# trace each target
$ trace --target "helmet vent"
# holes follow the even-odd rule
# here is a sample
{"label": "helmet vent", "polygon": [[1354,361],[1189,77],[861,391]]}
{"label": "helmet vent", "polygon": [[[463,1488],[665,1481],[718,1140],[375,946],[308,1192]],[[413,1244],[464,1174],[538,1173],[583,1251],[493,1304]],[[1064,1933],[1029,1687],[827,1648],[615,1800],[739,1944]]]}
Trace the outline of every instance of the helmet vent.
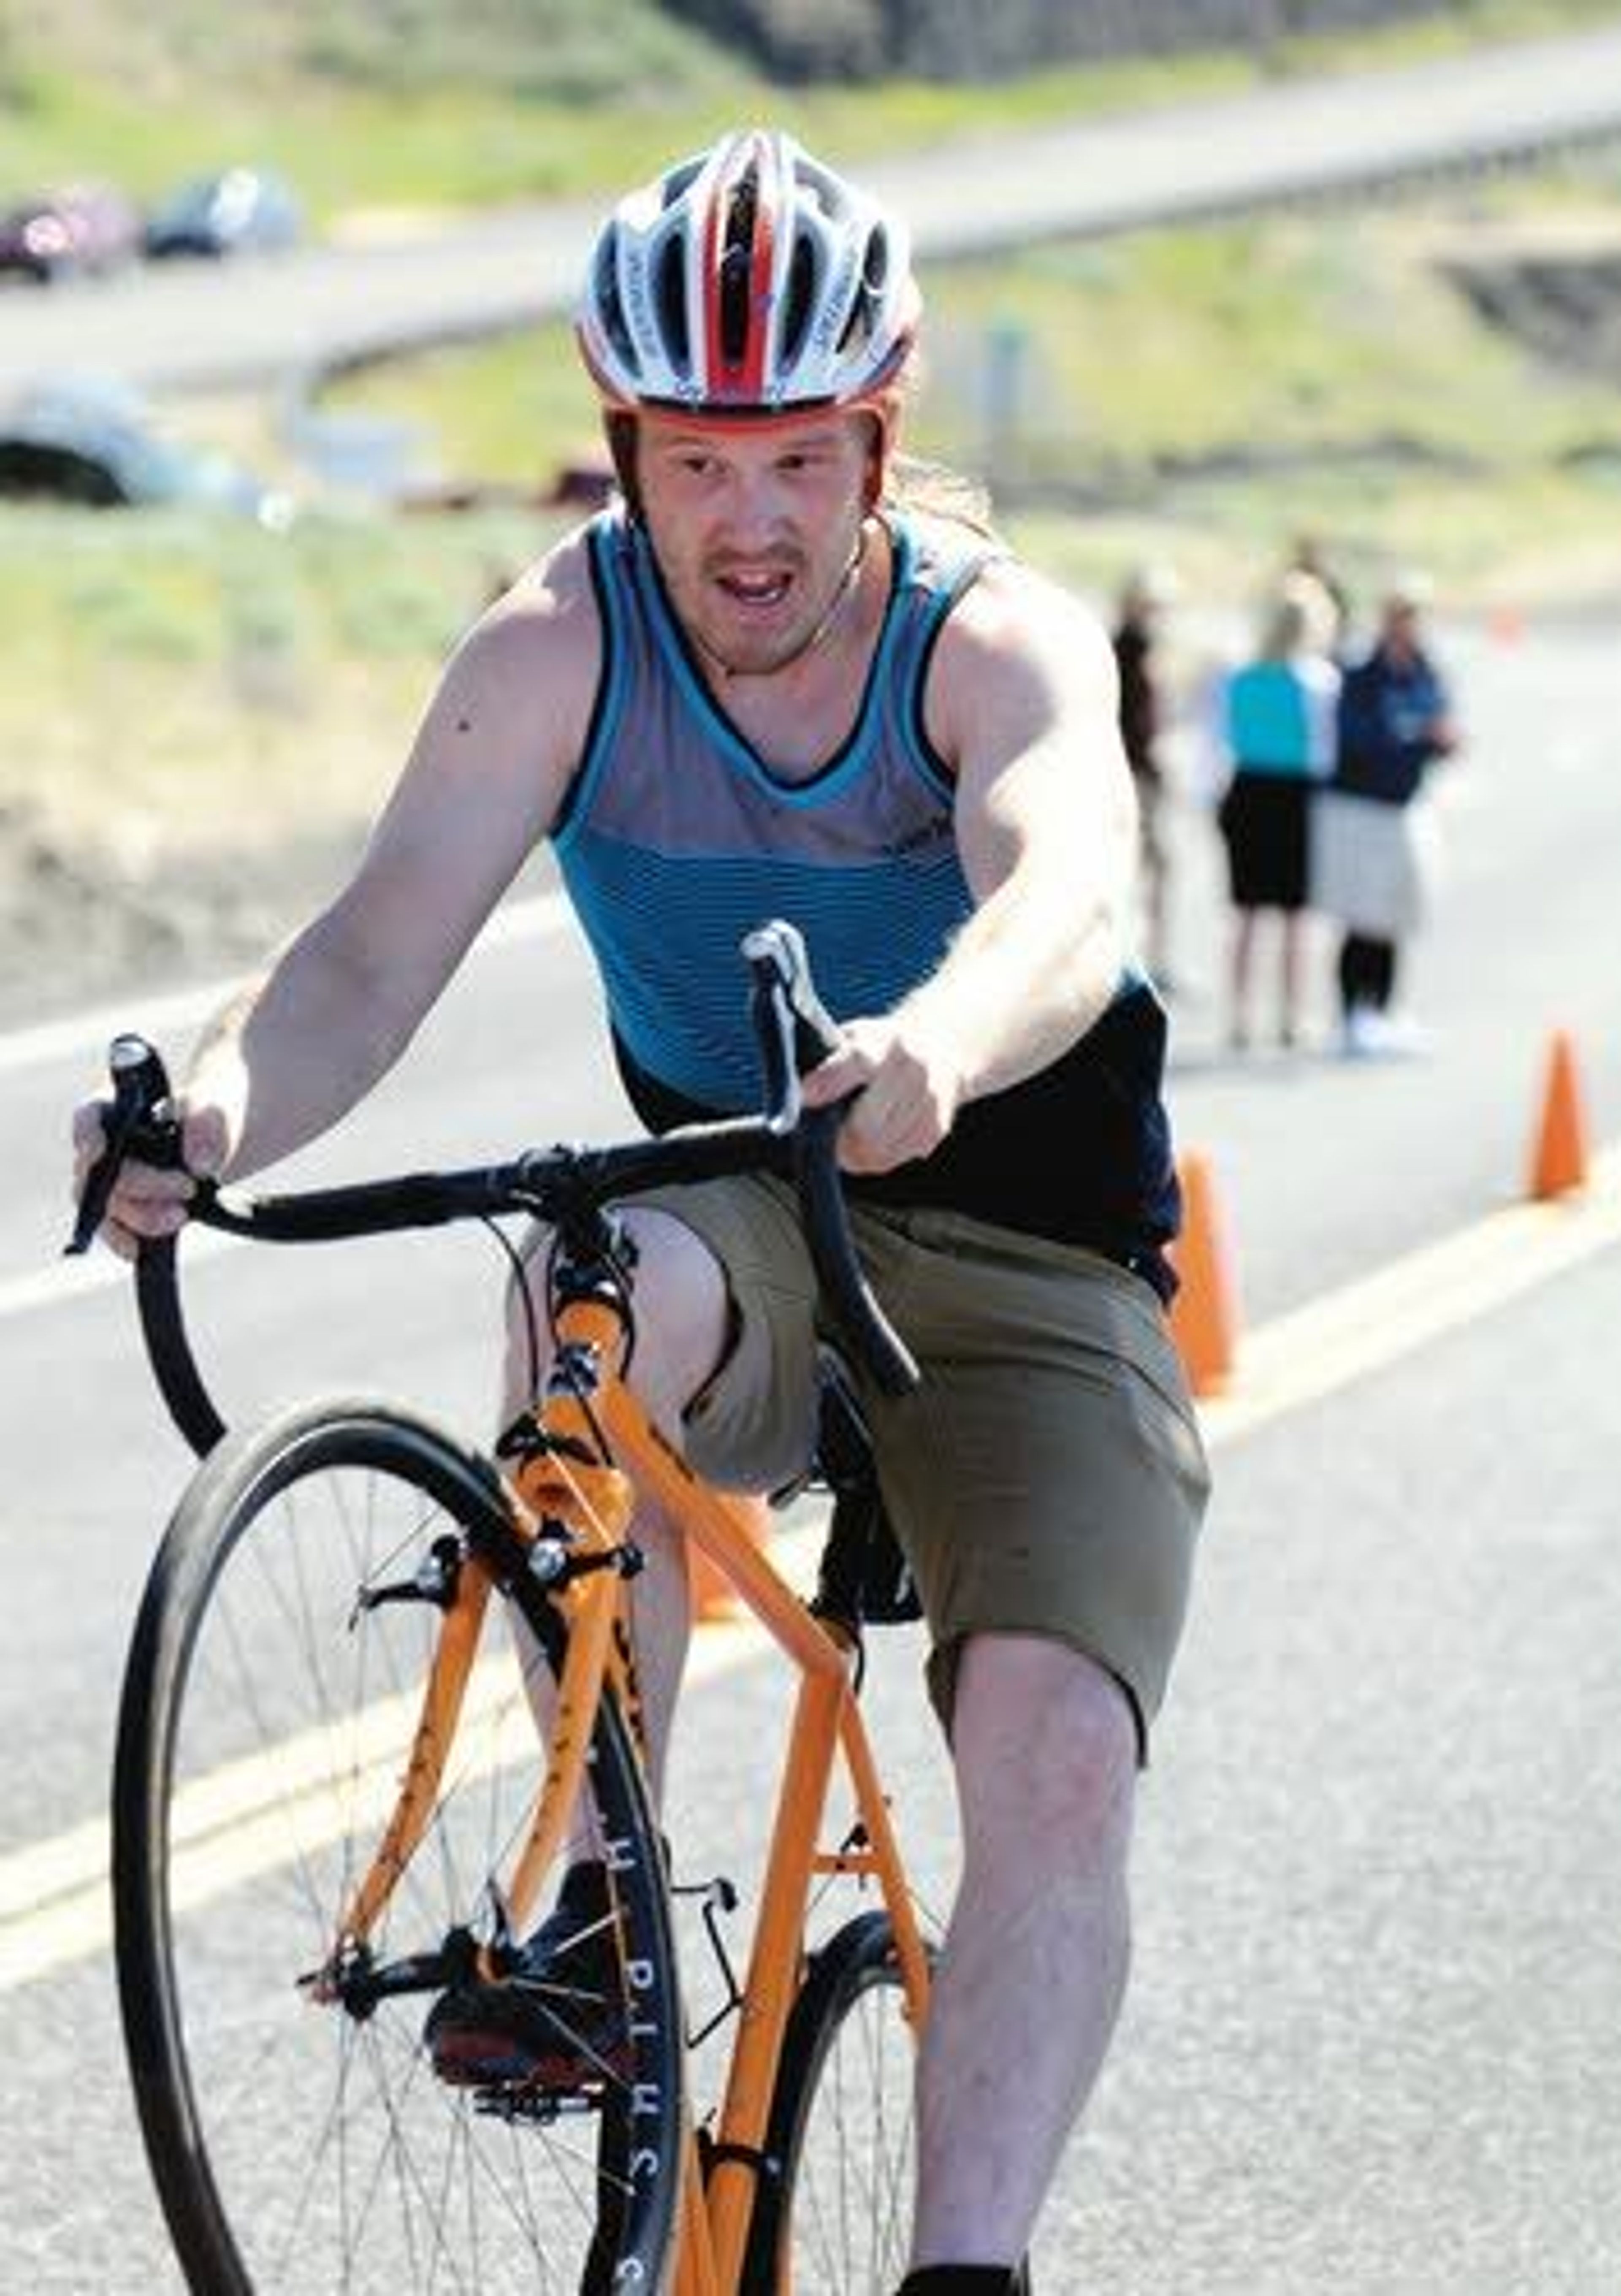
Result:
{"label": "helmet vent", "polygon": [[666,213],[681,201],[702,171],[703,159],[700,155],[672,169],[665,176],[660,184],[660,211]]}
{"label": "helmet vent", "polygon": [[727,207],[720,265],[719,332],[724,364],[733,368],[744,363],[750,332],[750,290],[758,203],[758,178],[752,166],[736,182]]}
{"label": "helmet vent", "polygon": [[667,240],[658,258],[654,280],[654,291],[660,335],[671,365],[684,377],[691,373],[692,358],[686,306],[684,258],[681,244],[674,238]]}
{"label": "helmet vent", "polygon": [[813,308],[817,273],[816,251],[809,234],[802,233],[797,236],[791,254],[784,291],[779,356],[783,367],[790,366],[798,357],[804,343]]}
{"label": "helmet vent", "polygon": [[888,270],[888,244],[886,234],[880,228],[870,234],[864,252],[861,278],[838,341],[841,354],[872,340],[882,306],[883,291]]}
{"label": "helmet vent", "polygon": [[597,317],[616,357],[633,370],[640,364],[625,314],[618,281],[618,245],[616,234],[611,230],[604,234],[597,250],[592,289]]}

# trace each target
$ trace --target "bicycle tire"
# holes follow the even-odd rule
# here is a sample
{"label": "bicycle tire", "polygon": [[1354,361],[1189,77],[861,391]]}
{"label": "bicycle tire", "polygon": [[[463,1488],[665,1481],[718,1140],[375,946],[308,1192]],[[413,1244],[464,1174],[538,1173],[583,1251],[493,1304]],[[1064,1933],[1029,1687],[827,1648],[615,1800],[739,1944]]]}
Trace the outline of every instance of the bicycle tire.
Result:
{"label": "bicycle tire", "polygon": [[[153,1562],[130,1650],[121,1700],[114,1783],[113,1866],[117,1971],[125,2040],[149,2161],[188,2284],[220,2296],[353,2292],[657,2289],[673,2235],[680,2177],[682,2039],[662,1849],[623,1718],[611,1700],[600,1711],[585,1775],[615,1870],[626,1999],[626,2054],[591,2102],[512,2103],[436,2079],[421,2038],[433,1990],[405,1990],[364,2005],[310,1999],[299,1984],[330,1956],[343,1906],[373,1853],[406,1751],[439,1610],[403,1592],[362,1606],[361,1589],[405,1588],[437,1537],[493,1545],[511,1530],[493,1468],[430,1423],[378,1402],[341,1400],[303,1406],[222,1444],[194,1478]],[[399,1971],[462,1926],[489,1937],[499,1918],[487,1877],[509,1860],[541,1772],[541,1747],[518,1662],[523,1639],[486,1630],[495,1651],[476,1669],[431,1824],[378,1923],[377,1956]],[[567,1641],[556,1608],[521,1570],[505,1587],[554,1676]]]}
{"label": "bicycle tire", "polygon": [[743,2280],[744,2296],[778,2296],[779,2289],[824,2296],[889,2296],[905,2276],[911,2234],[915,2168],[915,2038],[905,2014],[905,1994],[888,1915],[874,1910],[843,1923],[811,1957],[788,2023],[767,2125],[766,2158],[754,2207]]}

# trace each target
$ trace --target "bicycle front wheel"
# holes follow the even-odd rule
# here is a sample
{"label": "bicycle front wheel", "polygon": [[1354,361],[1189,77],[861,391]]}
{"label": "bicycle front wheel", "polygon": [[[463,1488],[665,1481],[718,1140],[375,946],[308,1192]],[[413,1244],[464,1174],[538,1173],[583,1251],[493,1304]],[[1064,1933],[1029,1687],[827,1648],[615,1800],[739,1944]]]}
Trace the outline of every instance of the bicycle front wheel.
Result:
{"label": "bicycle front wheel", "polygon": [[446,1971],[501,1934],[497,1875],[510,1868],[546,1756],[533,1675],[561,1669],[566,1633],[554,1608],[520,1570],[508,1584],[529,1631],[489,1621],[425,1833],[368,1939],[327,1982],[345,1911],[373,1857],[412,1751],[421,1693],[444,1614],[446,1574],[471,1552],[511,1556],[511,1529],[497,1478],[486,1462],[414,1416],[364,1402],[311,1406],[218,1447],[191,1487],[154,1562],[129,1657],[120,1717],[113,1810],[118,1972],[126,2041],[147,2150],[177,2251],[192,2286],[227,2296],[468,2291],[657,2289],[671,2238],[679,2178],[681,2042],[661,1850],[624,1723],[610,1703],[599,1715],[585,1773],[595,1833],[613,1865],[624,2038],[601,2073],[565,2095],[455,2088],[435,2079],[422,2035]]}
{"label": "bicycle front wheel", "polygon": [[915,2194],[915,2034],[905,2014],[905,1998],[888,1915],[872,1911],[844,1923],[812,1957],[788,2026],[768,2123],[767,2167],[755,2203],[744,2287],[751,2296],[888,2296],[905,2276]]}

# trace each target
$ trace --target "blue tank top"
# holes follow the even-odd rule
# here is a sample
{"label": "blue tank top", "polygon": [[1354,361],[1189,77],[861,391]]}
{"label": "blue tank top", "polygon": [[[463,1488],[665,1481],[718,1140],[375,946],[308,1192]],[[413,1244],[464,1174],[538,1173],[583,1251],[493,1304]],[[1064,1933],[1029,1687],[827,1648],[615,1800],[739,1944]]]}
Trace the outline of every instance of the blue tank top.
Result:
{"label": "blue tank top", "polygon": [[[731,721],[702,677],[670,605],[643,529],[616,511],[594,520],[586,537],[603,637],[602,669],[585,755],[553,834],[560,871],[598,964],[621,1070],[634,1107],[651,1128],[758,1106],[761,1086],[739,947],[746,932],[766,917],[784,916],[804,932],[823,998],[836,1020],[889,1009],[935,967],[973,904],[954,843],[952,773],[930,746],[923,723],[923,691],[932,648],[952,608],[998,547],[964,528],[894,518],[892,590],[856,719],[840,750],[808,780],[779,780]],[[1158,1247],[1175,1231],[1177,1197],[1160,1095],[1165,1017],[1145,980],[1133,974],[1090,1034],[1039,1077],[964,1107],[948,1140],[929,1159],[853,1185],[869,1201],[939,1205],[1109,1252],[1169,1289]]]}

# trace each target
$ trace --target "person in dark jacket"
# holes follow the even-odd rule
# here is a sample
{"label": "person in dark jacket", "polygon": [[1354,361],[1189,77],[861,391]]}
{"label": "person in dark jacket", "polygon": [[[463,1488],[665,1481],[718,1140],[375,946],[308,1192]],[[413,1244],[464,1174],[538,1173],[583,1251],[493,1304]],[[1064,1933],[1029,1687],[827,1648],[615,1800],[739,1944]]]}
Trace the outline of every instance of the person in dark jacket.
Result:
{"label": "person in dark jacket", "polygon": [[1421,577],[1407,577],[1392,586],[1383,599],[1378,636],[1370,652],[1346,672],[1339,700],[1336,767],[1314,816],[1314,883],[1316,906],[1342,926],[1336,966],[1345,1052],[1352,1057],[1419,1049],[1418,1031],[1396,1014],[1396,996],[1403,946],[1427,914],[1433,873],[1433,834],[1425,797],[1432,765],[1453,753],[1459,742],[1447,683],[1424,641],[1421,619],[1429,588]]}

